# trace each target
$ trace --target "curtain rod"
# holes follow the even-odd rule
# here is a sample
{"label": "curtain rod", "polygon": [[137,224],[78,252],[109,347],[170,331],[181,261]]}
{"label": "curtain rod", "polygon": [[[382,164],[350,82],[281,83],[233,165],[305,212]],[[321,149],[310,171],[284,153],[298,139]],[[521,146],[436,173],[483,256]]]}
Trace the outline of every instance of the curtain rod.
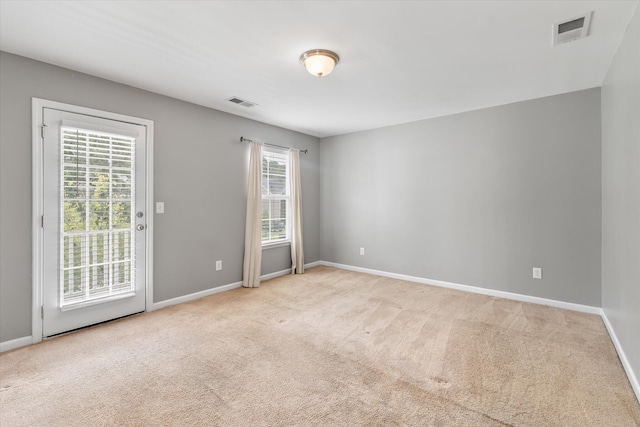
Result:
{"label": "curtain rod", "polygon": [[[279,148],[286,149],[290,149],[290,147],[281,146],[273,144],[263,143],[265,145]],[[254,142],[253,140],[245,138],[241,136],[240,139],[241,142]],[[308,150],[306,149],[304,150],[298,150],[301,152],[305,154],[307,154]]]}

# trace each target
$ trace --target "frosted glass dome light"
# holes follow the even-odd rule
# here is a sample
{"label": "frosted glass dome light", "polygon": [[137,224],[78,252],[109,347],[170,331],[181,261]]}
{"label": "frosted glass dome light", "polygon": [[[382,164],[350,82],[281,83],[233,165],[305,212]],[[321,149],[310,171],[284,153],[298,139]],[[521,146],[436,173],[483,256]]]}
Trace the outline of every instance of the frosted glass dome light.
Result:
{"label": "frosted glass dome light", "polygon": [[308,72],[314,76],[321,77],[329,75],[333,70],[335,66],[339,61],[339,56],[335,53],[331,51],[322,49],[314,49],[303,53],[300,58],[300,62],[304,65]]}

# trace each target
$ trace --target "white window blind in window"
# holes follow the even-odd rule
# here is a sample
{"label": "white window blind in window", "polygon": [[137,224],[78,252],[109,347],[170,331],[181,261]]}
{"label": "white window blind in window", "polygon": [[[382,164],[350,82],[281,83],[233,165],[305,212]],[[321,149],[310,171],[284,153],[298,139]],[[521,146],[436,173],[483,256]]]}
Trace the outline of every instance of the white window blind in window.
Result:
{"label": "white window blind in window", "polygon": [[135,205],[135,138],[127,136],[68,126],[62,125],[61,130],[61,149],[62,163],[60,183],[60,225],[61,229],[60,248],[60,307],[62,307],[135,291],[135,241],[134,223]]}
{"label": "white window blind in window", "polygon": [[290,202],[289,163],[288,158],[290,154],[286,151],[281,151],[267,147],[263,147],[262,170],[262,245],[290,240],[290,227],[289,220]]}

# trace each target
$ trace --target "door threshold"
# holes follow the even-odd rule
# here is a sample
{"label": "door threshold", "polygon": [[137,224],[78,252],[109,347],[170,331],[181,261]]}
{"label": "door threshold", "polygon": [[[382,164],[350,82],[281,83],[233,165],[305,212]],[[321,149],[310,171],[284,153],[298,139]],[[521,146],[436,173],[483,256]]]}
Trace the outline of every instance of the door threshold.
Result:
{"label": "door threshold", "polygon": [[78,332],[92,328],[109,323],[124,319],[130,317],[136,316],[145,313],[145,310],[140,312],[134,313],[112,319],[78,328],[48,336],[43,337],[43,341]]}

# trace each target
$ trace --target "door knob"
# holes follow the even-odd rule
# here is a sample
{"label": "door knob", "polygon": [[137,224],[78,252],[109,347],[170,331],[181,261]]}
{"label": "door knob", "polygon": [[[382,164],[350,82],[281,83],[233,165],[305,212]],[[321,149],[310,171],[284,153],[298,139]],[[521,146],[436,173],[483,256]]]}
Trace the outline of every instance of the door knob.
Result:
{"label": "door knob", "polygon": [[140,231],[144,230],[145,226],[142,224],[138,224],[136,227],[137,230]]}

